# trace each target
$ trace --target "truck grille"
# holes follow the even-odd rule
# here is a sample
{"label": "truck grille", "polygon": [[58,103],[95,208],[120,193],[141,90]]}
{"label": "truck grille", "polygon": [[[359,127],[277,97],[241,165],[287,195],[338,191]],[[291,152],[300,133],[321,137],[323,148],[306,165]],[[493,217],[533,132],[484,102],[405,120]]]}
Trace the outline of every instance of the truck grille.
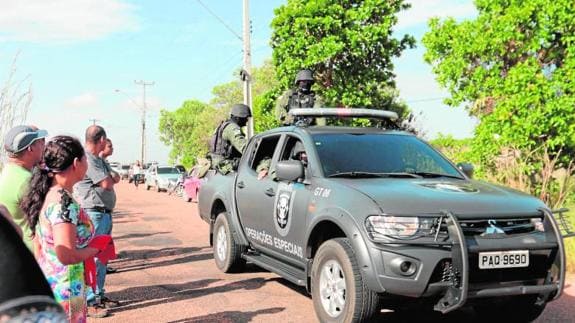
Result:
{"label": "truck grille", "polygon": [[511,219],[496,219],[460,220],[460,225],[465,236],[470,236],[481,235],[489,229],[494,227],[503,231],[506,235],[523,234],[535,231],[535,227],[530,218],[515,218]]}

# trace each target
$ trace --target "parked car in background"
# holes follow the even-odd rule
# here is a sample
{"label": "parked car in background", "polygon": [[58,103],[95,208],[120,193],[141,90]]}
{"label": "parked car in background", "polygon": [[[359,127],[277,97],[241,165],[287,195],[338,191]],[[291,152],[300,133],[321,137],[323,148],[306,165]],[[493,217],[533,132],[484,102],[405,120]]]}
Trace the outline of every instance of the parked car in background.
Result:
{"label": "parked car in background", "polygon": [[198,177],[199,171],[199,166],[194,166],[191,170],[188,177],[184,178],[182,198],[189,203],[190,201],[194,202],[198,202],[198,194],[202,183],[206,181],[206,177],[200,178]]}
{"label": "parked car in background", "polygon": [[145,185],[147,190],[154,186],[159,193],[162,189],[167,191],[171,181],[173,186],[181,175],[181,173],[176,167],[170,166],[159,166],[152,164],[145,173]]}
{"label": "parked car in background", "polygon": [[121,179],[128,179],[129,177],[129,173],[130,165],[124,164],[123,166],[122,164],[118,171],[119,175],[120,175]]}

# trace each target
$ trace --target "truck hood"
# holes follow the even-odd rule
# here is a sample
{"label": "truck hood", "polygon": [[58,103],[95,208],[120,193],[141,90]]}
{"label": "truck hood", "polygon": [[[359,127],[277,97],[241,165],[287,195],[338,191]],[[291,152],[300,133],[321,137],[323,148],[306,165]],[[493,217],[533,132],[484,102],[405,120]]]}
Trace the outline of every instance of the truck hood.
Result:
{"label": "truck hood", "polygon": [[539,208],[546,207],[544,203],[538,199],[518,191],[484,182],[471,180],[443,179],[409,179],[375,178],[373,179],[337,179],[341,183],[357,190],[365,194],[375,201],[385,214],[421,214],[438,213],[442,211],[448,211],[461,216],[485,214],[495,215],[532,214],[537,212]]}

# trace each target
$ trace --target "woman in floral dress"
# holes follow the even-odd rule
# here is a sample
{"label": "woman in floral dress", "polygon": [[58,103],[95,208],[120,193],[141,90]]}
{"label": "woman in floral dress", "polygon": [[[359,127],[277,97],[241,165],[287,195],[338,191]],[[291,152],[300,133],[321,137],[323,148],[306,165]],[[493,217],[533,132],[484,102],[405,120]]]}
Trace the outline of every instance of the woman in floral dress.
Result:
{"label": "woman in floral dress", "polygon": [[87,246],[94,234],[94,229],[87,215],[72,198],[72,189],[74,184],[83,178],[87,169],[87,160],[82,145],[77,139],[67,136],[57,136],[47,143],[44,152],[43,165],[35,169],[31,179],[29,190],[22,200],[21,206],[27,217],[31,230],[35,236],[35,253],[39,264],[53,292],[56,299],[66,311],[69,322],[85,322],[87,311],[84,276],[84,261],[95,256],[98,250]]}

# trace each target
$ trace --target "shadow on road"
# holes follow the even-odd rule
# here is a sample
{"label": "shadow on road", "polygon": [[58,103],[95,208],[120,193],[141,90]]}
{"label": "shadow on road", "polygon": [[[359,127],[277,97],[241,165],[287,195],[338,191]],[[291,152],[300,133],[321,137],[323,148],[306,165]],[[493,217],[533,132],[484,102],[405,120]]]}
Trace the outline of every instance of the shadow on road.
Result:
{"label": "shadow on road", "polygon": [[275,314],[284,311],[286,308],[276,307],[275,308],[271,308],[254,311],[250,312],[232,311],[228,311],[210,314],[207,315],[189,318],[173,321],[168,322],[171,323],[184,323],[215,322],[228,323],[226,322],[235,323],[244,323],[251,322],[253,318],[259,315],[266,314]]}
{"label": "shadow on road", "polygon": [[114,237],[115,242],[116,241],[124,239],[129,239],[140,238],[149,237],[151,236],[163,234],[168,234],[172,232],[159,232],[139,233],[135,233],[127,234],[119,236]]}
{"label": "shadow on road", "polygon": [[[155,249],[129,250],[120,252],[117,260],[113,261],[112,263],[119,273],[150,268],[175,265],[179,264],[205,260],[214,258],[211,252],[205,253],[207,252],[197,253],[207,249],[211,249],[211,247],[185,247],[181,248],[169,247],[171,248]],[[169,259],[158,261],[151,261],[156,258],[163,258],[168,257],[179,256],[184,255],[183,257]]]}
{"label": "shadow on road", "polygon": [[134,310],[150,306],[180,301],[217,293],[224,293],[236,290],[257,290],[266,284],[268,280],[261,278],[250,278],[252,279],[242,280],[223,285],[205,288],[211,284],[219,281],[222,279],[207,279],[179,284],[168,284],[132,287],[119,291],[108,293],[109,297],[121,301],[121,306],[111,310],[112,313],[116,313],[129,310]]}

